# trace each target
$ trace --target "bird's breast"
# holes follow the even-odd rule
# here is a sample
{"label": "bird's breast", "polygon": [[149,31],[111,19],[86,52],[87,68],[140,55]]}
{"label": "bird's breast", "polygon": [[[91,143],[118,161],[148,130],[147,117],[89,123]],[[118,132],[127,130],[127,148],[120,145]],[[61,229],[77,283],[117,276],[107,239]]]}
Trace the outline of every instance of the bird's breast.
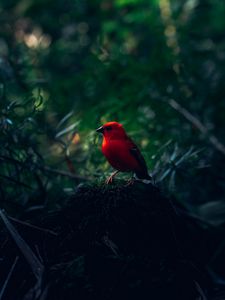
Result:
{"label": "bird's breast", "polygon": [[116,140],[110,140],[108,141],[104,139],[103,142],[102,147],[102,151],[104,155],[113,168],[114,168],[120,171],[126,172],[138,170],[139,166],[137,162],[131,154],[130,152],[130,148],[126,141]]}

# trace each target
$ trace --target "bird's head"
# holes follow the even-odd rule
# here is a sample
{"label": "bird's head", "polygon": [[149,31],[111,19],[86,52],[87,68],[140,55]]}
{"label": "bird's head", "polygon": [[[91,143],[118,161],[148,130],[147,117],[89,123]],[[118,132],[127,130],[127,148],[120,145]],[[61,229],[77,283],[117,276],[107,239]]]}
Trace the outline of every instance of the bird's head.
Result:
{"label": "bird's head", "polygon": [[104,126],[99,127],[96,131],[103,134],[104,138],[107,139],[118,139],[126,137],[126,134],[124,129],[122,125],[117,122],[108,122],[103,125]]}

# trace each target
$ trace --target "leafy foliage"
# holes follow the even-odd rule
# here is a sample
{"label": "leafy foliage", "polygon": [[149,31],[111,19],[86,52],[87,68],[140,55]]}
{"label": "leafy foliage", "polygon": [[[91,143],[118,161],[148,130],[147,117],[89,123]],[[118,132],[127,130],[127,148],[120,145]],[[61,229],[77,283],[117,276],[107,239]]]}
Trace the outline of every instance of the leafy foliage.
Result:
{"label": "leafy foliage", "polygon": [[[58,217],[67,201],[67,195],[79,190],[85,181],[92,186],[86,189],[93,192],[112,170],[100,152],[101,139],[94,130],[105,122],[114,120],[122,123],[128,133],[141,149],[154,179],[153,183],[170,196],[179,214],[187,219],[193,219],[200,224],[199,231],[204,235],[207,228],[207,246],[196,254],[199,260],[209,251],[212,258],[205,259],[204,266],[210,270],[210,275],[216,285],[224,285],[224,270],[221,270],[224,250],[224,236],[225,212],[224,204],[225,186],[225,151],[224,140],[225,118],[225,35],[225,2],[221,0],[98,0],[92,1],[64,0],[0,0],[0,9],[0,194],[1,206],[13,217],[40,220],[46,213],[46,220],[56,213]],[[70,255],[69,266],[59,265],[55,262],[51,262],[54,267],[52,281],[63,269],[62,278],[72,291],[75,277],[76,290],[84,286],[92,294],[91,286],[86,287],[85,267],[85,253],[70,252],[66,247],[59,250],[58,262]],[[24,268],[17,255],[13,253],[10,262],[0,261],[6,265],[1,298],[16,268]],[[67,234],[73,236],[74,231],[65,218],[65,227],[59,241]],[[39,258],[38,250],[26,247],[26,238],[22,241],[16,233],[14,239],[19,239],[22,246]],[[72,214],[80,207],[88,222],[93,219],[92,215],[87,216],[81,192],[81,203]],[[110,239],[107,245],[114,255],[117,251]],[[61,218],[56,219],[56,231],[60,232]],[[122,173],[118,185],[130,176]],[[194,286],[204,300],[198,281]],[[107,212],[107,207],[100,205],[103,215]],[[188,230],[195,236],[195,225]],[[118,193],[117,187],[112,187],[114,195]],[[103,194],[111,191],[103,188]],[[91,195],[90,206],[94,203]],[[138,287],[138,277],[135,283]]]}
{"label": "leafy foliage", "polygon": [[44,189],[43,175],[41,169],[43,163],[43,159],[38,150],[37,143],[37,137],[40,131],[35,120],[36,114],[38,114],[38,105],[34,104],[35,100],[31,97],[29,97],[22,103],[15,100],[7,103],[1,110],[1,120],[0,122],[1,134],[0,138],[1,142],[0,159],[1,157],[1,174],[0,172],[1,182],[0,186],[2,200],[4,204],[11,203],[19,207],[27,204],[28,200],[36,191],[40,196]]}

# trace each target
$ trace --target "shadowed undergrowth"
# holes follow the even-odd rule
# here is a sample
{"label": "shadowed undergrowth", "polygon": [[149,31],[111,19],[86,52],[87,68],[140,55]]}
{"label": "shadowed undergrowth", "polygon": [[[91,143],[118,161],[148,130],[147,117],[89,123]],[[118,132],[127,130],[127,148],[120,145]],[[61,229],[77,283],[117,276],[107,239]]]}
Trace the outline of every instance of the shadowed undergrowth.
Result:
{"label": "shadowed undergrowth", "polygon": [[[147,297],[153,299],[213,299],[206,297],[213,292],[212,282],[207,274],[206,269],[213,252],[220,239],[220,234],[202,228],[196,222],[180,213],[180,209],[172,207],[171,202],[161,194],[155,186],[136,183],[131,186],[79,186],[74,195],[63,201],[64,206],[56,211],[42,212],[33,218],[31,213],[23,216],[25,224],[6,217],[11,226],[19,232],[14,236],[9,228],[9,234],[2,226],[1,243],[1,287],[5,283],[3,299],[69,299],[143,299]],[[27,259],[27,255],[34,258]],[[21,235],[23,240],[18,240]]]}

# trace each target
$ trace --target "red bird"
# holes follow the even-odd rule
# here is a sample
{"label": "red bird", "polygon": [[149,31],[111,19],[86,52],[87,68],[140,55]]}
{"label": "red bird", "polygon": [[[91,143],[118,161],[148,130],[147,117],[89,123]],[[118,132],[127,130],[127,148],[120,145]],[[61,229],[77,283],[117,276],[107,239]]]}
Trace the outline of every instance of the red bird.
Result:
{"label": "red bird", "polygon": [[112,183],[114,176],[119,172],[134,172],[136,176],[140,179],[146,179],[150,181],[151,177],[148,173],[147,166],[144,158],[138,148],[135,144],[127,135],[122,125],[116,122],[108,122],[96,130],[98,132],[103,134],[102,152],[106,158],[113,168],[117,169],[106,181],[106,183]]}

